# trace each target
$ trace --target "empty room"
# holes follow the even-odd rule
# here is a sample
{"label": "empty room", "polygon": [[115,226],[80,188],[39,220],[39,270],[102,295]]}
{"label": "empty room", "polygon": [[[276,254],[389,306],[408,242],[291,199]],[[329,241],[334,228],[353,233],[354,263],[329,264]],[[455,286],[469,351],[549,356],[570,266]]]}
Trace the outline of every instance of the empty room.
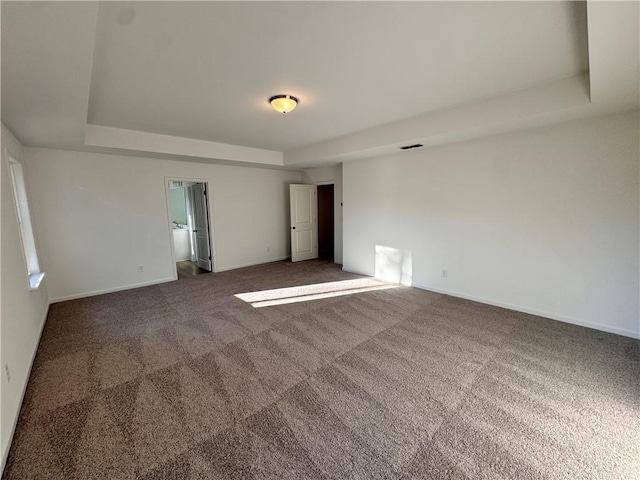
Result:
{"label": "empty room", "polygon": [[291,1],[1,2],[1,197],[0,438],[3,479],[108,480],[217,479],[343,479],[636,480],[640,478],[640,1],[517,2]]}

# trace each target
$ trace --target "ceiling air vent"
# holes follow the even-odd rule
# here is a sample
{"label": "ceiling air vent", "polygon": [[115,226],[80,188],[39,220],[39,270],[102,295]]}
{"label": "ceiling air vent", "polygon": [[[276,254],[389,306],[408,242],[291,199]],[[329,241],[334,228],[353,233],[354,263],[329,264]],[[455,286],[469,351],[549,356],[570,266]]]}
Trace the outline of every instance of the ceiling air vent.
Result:
{"label": "ceiling air vent", "polygon": [[425,146],[422,144],[411,144],[413,145],[408,145],[400,147],[399,148],[403,150],[406,150],[418,148]]}

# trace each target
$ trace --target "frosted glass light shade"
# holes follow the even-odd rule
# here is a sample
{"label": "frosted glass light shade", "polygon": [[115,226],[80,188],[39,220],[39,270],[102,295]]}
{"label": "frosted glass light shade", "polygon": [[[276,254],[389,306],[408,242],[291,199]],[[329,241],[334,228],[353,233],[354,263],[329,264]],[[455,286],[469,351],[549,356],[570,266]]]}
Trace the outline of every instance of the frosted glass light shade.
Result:
{"label": "frosted glass light shade", "polygon": [[277,111],[281,113],[286,113],[290,112],[296,108],[298,101],[298,99],[290,95],[277,95],[270,98],[269,101],[273,108]]}

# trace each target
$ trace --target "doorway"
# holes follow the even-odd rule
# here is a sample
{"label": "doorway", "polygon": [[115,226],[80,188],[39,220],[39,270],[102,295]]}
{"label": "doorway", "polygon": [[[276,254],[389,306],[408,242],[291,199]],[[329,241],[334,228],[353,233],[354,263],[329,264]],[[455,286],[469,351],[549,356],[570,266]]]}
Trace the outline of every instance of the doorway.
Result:
{"label": "doorway", "polygon": [[334,261],[334,184],[317,185],[318,219],[318,258]]}
{"label": "doorway", "polygon": [[317,184],[289,184],[290,198],[291,260],[294,262],[319,258],[335,261],[335,246],[334,183],[326,183]]}
{"label": "doorway", "polygon": [[178,280],[191,277],[197,275],[205,273],[209,273],[210,272],[199,267],[196,262],[188,260],[184,261],[177,261],[176,264],[177,276]]}
{"label": "doorway", "polygon": [[173,258],[176,268],[176,278],[180,279],[213,271],[213,266],[209,214],[208,183],[194,180],[168,180],[168,198]]}

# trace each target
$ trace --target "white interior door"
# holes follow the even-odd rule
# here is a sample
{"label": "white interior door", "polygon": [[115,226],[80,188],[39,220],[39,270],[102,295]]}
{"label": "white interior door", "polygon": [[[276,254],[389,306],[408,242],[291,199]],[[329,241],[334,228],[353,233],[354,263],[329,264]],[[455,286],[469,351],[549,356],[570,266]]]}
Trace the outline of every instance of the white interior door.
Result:
{"label": "white interior door", "polygon": [[196,230],[194,216],[194,206],[193,183],[185,187],[186,192],[187,208],[187,220],[189,232],[189,245],[190,253],[189,260],[193,262],[197,262],[196,243],[194,230]]}
{"label": "white interior door", "polygon": [[318,248],[317,187],[314,185],[292,184],[290,188],[291,241],[292,257],[293,262],[311,259],[318,257]]}
{"label": "white interior door", "polygon": [[208,219],[207,196],[206,185],[202,183],[193,184],[193,209],[194,229],[197,263],[199,267],[208,271],[212,271],[212,263]]}

